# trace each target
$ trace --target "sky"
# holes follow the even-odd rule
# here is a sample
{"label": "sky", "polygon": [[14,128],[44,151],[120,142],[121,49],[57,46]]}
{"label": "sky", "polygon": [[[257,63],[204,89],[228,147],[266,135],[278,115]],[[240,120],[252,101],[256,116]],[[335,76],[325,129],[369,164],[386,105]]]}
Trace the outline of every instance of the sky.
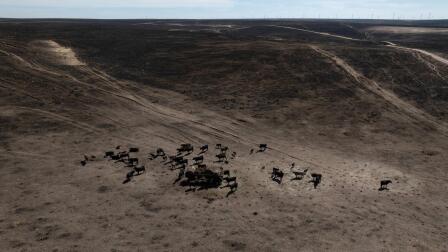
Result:
{"label": "sky", "polygon": [[133,0],[4,0],[0,0],[0,17],[7,18],[87,18],[110,19],[210,19],[233,18],[366,18],[389,19],[448,19],[448,0]]}

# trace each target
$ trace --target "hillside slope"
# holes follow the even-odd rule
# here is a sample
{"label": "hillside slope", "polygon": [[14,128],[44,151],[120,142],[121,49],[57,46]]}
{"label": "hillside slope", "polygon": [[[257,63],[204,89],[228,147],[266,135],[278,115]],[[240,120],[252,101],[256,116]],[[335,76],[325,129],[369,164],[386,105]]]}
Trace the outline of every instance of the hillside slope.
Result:
{"label": "hillside slope", "polygon": [[[177,75],[156,76],[162,68],[136,76],[136,68],[130,67],[122,70],[131,72],[128,78],[113,70],[124,66],[123,61],[105,64],[104,59],[92,57],[95,52],[72,40],[77,47],[70,47],[67,40],[41,35],[37,38],[3,37],[0,41],[0,230],[0,248],[5,251],[81,251],[178,250],[217,251],[242,250],[250,251],[343,250],[366,251],[390,250],[421,251],[447,250],[448,221],[446,158],[447,142],[445,117],[438,118],[420,103],[389,88],[386,82],[360,69],[361,63],[351,60],[353,54],[340,52],[347,50],[353,53],[360,45],[344,48],[335,44],[261,41],[209,43],[199,40],[199,46],[180,57],[177,52],[161,58],[189,69]],[[148,160],[148,153],[163,147],[171,156],[181,143],[192,143],[196,148],[207,143],[211,148],[205,155],[205,162],[211,170],[228,169],[236,176],[239,184],[238,190],[227,197],[228,188],[190,191],[174,182],[178,174],[158,160]],[[148,170],[127,184],[121,184],[130,168],[102,158],[105,151],[113,150],[118,144],[123,149],[139,147],[138,157]],[[295,181],[289,167],[293,162],[300,168],[323,174],[322,183],[314,190],[309,177]],[[216,162],[214,146],[219,142],[238,154],[226,164]],[[273,167],[280,167],[286,174],[281,185],[269,179]],[[392,179],[391,191],[377,191],[381,179]],[[270,147],[265,153],[249,153],[261,143],[267,143]],[[84,167],[80,163],[84,154],[97,156]],[[119,53],[110,57],[126,57]]]}

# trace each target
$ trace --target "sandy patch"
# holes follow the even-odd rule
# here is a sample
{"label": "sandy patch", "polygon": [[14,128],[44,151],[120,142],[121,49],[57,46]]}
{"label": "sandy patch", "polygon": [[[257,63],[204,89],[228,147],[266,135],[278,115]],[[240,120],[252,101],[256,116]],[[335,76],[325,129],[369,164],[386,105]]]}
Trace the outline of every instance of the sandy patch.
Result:
{"label": "sandy patch", "polygon": [[367,29],[367,31],[380,33],[384,33],[405,34],[412,34],[431,33],[448,33],[448,29],[444,28],[435,28],[415,27],[409,27],[389,26],[374,26],[376,27],[371,27]]}
{"label": "sandy patch", "polygon": [[32,42],[31,47],[35,50],[46,53],[46,57],[52,62],[60,65],[77,66],[86,65],[78,59],[75,52],[71,48],[62,46],[56,42],[51,40],[40,40]]}

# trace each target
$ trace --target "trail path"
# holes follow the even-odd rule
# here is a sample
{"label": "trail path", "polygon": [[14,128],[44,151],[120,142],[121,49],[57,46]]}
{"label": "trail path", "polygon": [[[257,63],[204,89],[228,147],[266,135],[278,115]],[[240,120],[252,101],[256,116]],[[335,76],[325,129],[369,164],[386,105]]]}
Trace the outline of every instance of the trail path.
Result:
{"label": "trail path", "polygon": [[331,37],[348,40],[355,41],[365,41],[367,40],[358,39],[344,36],[332,34],[324,32],[319,32],[311,30],[304,29],[292,27],[287,26],[269,25],[269,27],[274,27],[288,29],[292,30],[296,30],[310,33],[317,34],[325,36]]}
{"label": "trail path", "polygon": [[407,115],[420,121],[425,122],[429,124],[438,129],[446,135],[448,134],[448,127],[443,123],[438,121],[428,114],[422,110],[417,108],[411,104],[403,100],[395,94],[388,90],[381,87],[377,82],[366,77],[357,71],[355,69],[342,59],[335,55],[314,45],[311,48],[320,54],[331,59],[334,63],[345,71],[351,76],[359,83],[366,88],[372,92],[383,98],[388,102],[407,114]]}

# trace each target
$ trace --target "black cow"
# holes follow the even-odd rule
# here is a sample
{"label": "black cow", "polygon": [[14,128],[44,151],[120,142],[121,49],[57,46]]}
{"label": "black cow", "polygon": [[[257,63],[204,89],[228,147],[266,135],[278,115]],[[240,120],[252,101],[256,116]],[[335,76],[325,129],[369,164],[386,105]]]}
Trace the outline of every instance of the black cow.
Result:
{"label": "black cow", "polygon": [[322,175],[321,174],[313,173],[311,174],[312,180],[309,182],[312,182],[314,186],[315,189],[320,183],[322,178]]}
{"label": "black cow", "polygon": [[271,174],[271,179],[279,184],[281,184],[284,174],[279,168],[273,168],[273,170]]}
{"label": "black cow", "polygon": [[226,181],[227,184],[229,184],[233,182],[236,182],[236,179],[238,178],[234,177],[224,177],[223,180]]}
{"label": "black cow", "polygon": [[123,152],[119,152],[118,155],[120,159],[129,158],[129,153],[125,151]]}
{"label": "black cow", "polygon": [[181,160],[176,162],[176,166],[181,165],[188,165],[188,160],[187,159],[183,159]]}
{"label": "black cow", "polygon": [[208,151],[208,145],[202,145],[204,146],[200,147],[201,153],[204,153]]}
{"label": "black cow", "polygon": [[111,157],[114,155],[114,151],[109,151],[105,152],[104,158]]}
{"label": "black cow", "polygon": [[145,166],[142,166],[138,167],[134,167],[134,171],[137,172],[137,175],[141,175],[139,174],[142,173],[146,171]]}
{"label": "black cow", "polygon": [[128,164],[131,165],[138,165],[139,161],[139,159],[137,158],[129,158],[127,161]]}
{"label": "black cow", "polygon": [[390,184],[393,182],[390,180],[382,180],[380,183],[380,187],[379,189],[380,191],[385,190],[390,190],[387,188],[388,184]]}
{"label": "black cow", "polygon": [[207,169],[207,165],[205,164],[199,164],[197,168],[197,170],[201,170],[200,171],[202,170],[203,171]]}
{"label": "black cow", "polygon": [[161,157],[165,156],[165,153],[163,149],[162,148],[158,148],[156,151],[156,152],[158,156],[163,156]]}
{"label": "black cow", "polygon": [[227,162],[227,157],[225,153],[221,153],[215,156],[219,159],[218,162],[223,162],[225,159]]}
{"label": "black cow", "polygon": [[224,148],[223,146],[220,150],[222,154],[223,153],[226,154],[229,149],[226,145]]}
{"label": "black cow", "polygon": [[263,152],[266,151],[267,147],[267,144],[260,144],[259,147],[259,152]]}
{"label": "black cow", "polygon": [[129,151],[130,153],[134,153],[139,152],[139,148],[130,148]]}
{"label": "black cow", "polygon": [[125,184],[131,181],[132,177],[135,175],[136,171],[134,170],[131,171],[126,174],[126,178],[123,182],[123,184]]}
{"label": "black cow", "polygon": [[202,163],[204,161],[204,157],[202,156],[197,156],[199,157],[194,157],[193,160],[195,163]]}

